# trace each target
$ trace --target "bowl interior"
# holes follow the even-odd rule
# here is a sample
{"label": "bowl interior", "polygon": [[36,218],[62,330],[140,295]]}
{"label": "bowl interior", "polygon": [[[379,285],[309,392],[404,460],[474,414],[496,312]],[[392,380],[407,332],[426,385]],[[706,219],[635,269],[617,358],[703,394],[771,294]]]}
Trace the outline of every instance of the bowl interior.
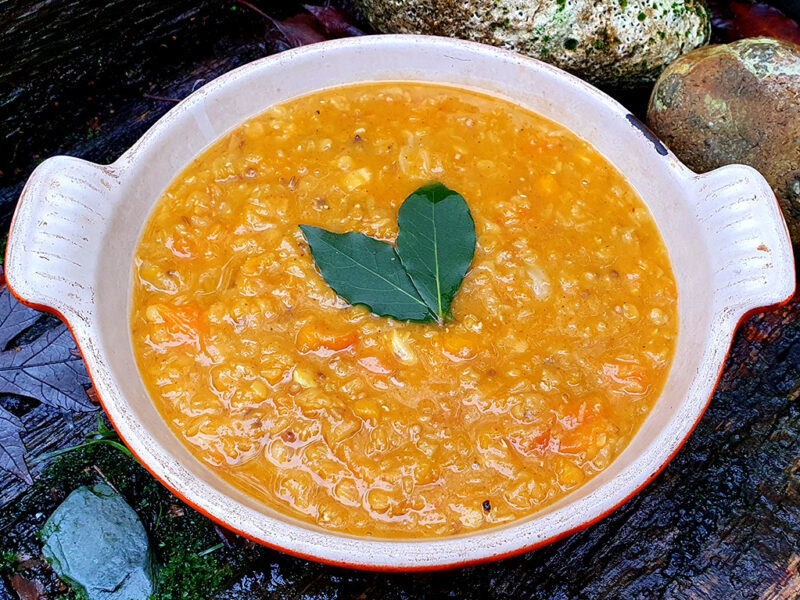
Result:
{"label": "bowl interior", "polygon": [[[627,117],[626,111],[586,84],[548,66],[503,51],[467,43],[421,37],[377,36],[369,40],[333,42],[289,52],[245,66],[207,85],[171,111],[113,166],[122,174],[118,200],[96,272],[96,326],[89,332],[105,357],[109,374],[107,389],[98,390],[123,436],[154,472],[193,503],[242,532],[294,552],[359,566],[429,567],[493,557],[541,542],[607,513],[647,481],[677,449],[705,407],[719,371],[733,326],[721,327],[715,318],[713,279],[704,235],[698,222],[689,171],[668,154],[661,152]],[[180,171],[211,142],[250,117],[279,102],[325,88],[370,81],[422,81],[466,87],[504,98],[556,121],[590,143],[625,175],[651,211],[666,244],[678,285],[680,326],[676,355],[663,394],[628,448],[603,472],[565,498],[530,517],[504,526],[446,539],[402,541],[364,540],[324,530],[279,514],[231,487],[193,458],[162,421],[141,382],[133,356],[129,325],[133,254],[143,226],[160,194]],[[480,538],[480,543],[464,544],[464,538]]]}

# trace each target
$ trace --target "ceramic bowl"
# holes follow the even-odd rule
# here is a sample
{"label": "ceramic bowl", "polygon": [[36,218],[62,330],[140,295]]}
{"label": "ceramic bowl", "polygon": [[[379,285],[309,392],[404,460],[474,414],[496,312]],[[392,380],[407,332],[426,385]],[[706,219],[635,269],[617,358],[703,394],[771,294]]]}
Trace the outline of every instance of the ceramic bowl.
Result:
{"label": "ceramic bowl", "polygon": [[[313,560],[365,569],[420,570],[459,566],[501,558],[546,544],[587,526],[613,511],[654,478],[681,446],[702,415],[717,382],[737,324],[749,312],[790,299],[795,287],[793,256],[787,230],[772,191],[759,173],[745,166],[728,166],[700,176],[689,170],[619,104],[586,83],[546,64],[503,50],[468,42],[420,36],[372,36],[323,43],[292,50],[248,64],[216,79],[174,107],[114,164],[103,166],[64,156],[48,159],[33,172],[22,194],[11,227],[6,263],[7,283],[21,302],[58,314],[71,328],[107,414],[129,448],[162,483],[201,512],[255,541]],[[556,503],[531,516],[503,526],[445,538],[395,540],[358,537],[325,530],[274,511],[227,484],[193,457],[167,427],[144,388],[133,357],[130,326],[133,251],[152,208],[171,180],[211,142],[273,104],[325,88],[360,82],[385,81],[433,82],[471,88],[504,98],[556,121],[592,144],[625,175],[651,211],[668,249],[678,286],[680,326],[675,359],[662,395],[629,446],[607,469]]]}

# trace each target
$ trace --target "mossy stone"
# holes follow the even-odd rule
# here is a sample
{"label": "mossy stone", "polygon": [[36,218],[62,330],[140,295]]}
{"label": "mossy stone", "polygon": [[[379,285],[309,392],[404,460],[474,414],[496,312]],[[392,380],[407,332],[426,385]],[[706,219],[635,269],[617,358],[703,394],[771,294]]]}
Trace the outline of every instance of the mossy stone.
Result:
{"label": "mossy stone", "polygon": [[650,99],[647,120],[653,130],[687,166],[698,172],[705,172],[724,165],[738,163],[750,165],[762,173],[774,190],[783,210],[794,244],[800,243],[800,45],[768,38],[751,38],[694,51],[671,64],[660,77]]}
{"label": "mossy stone", "polygon": [[666,64],[689,51],[706,43],[710,33],[710,17],[702,0],[611,0],[604,2],[583,0],[354,0],[375,29],[385,33],[412,33],[457,37],[508,48],[558,66],[596,84],[621,88],[636,88],[652,83]]}
{"label": "mossy stone", "polygon": [[85,595],[91,600],[147,600],[153,592],[150,569],[149,548],[146,532],[137,515],[118,494],[105,484],[78,488],[54,511],[42,530],[44,543],[43,554],[61,578],[85,591]]}

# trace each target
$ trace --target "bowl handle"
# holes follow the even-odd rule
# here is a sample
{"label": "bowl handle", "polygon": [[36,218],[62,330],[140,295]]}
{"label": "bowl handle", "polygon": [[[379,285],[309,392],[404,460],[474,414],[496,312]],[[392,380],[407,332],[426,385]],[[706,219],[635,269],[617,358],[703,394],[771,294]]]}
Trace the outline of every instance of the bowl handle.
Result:
{"label": "bowl handle", "polygon": [[93,309],[96,265],[104,244],[104,234],[118,198],[119,179],[113,167],[99,165],[68,156],[57,156],[44,161],[32,173],[23,190],[18,202],[9,233],[5,265],[5,274],[9,287],[20,300],[35,307],[57,313],[69,319],[87,320]]}
{"label": "bowl handle", "polygon": [[696,210],[698,219],[705,231],[713,273],[713,287],[729,317],[735,321],[753,310],[787,301],[794,294],[796,281],[793,251],[787,227],[772,189],[762,175],[753,168],[742,165],[728,165],[696,177]]}

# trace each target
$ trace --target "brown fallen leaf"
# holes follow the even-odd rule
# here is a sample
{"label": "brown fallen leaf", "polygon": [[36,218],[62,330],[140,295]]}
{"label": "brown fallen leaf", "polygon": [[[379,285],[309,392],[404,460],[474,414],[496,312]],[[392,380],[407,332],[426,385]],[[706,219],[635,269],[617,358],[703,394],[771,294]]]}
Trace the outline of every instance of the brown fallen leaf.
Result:
{"label": "brown fallen leaf", "polygon": [[267,17],[276,28],[284,37],[291,47],[296,47],[311,44],[329,39],[321,29],[320,23],[313,15],[305,14],[299,14],[281,21],[276,20],[271,17]]}
{"label": "brown fallen leaf", "polygon": [[10,578],[9,582],[21,600],[44,600],[46,597],[45,589],[42,583],[38,581],[34,581],[27,579],[21,575],[15,574]]}
{"label": "brown fallen leaf", "polygon": [[86,394],[90,401],[94,404],[99,404],[99,396],[95,388],[94,387],[90,387],[86,392]]}
{"label": "brown fallen leaf", "polygon": [[332,36],[340,37],[359,36],[364,35],[363,31],[350,22],[344,14],[334,7],[330,6],[321,6],[304,4],[303,7],[314,16],[328,34]]}
{"label": "brown fallen leaf", "polygon": [[797,22],[778,9],[763,2],[755,3],[740,1],[725,2],[713,1],[708,3],[712,16],[712,24],[714,32],[713,41],[726,43],[744,38],[765,36],[800,44],[800,27]]}
{"label": "brown fallen leaf", "polygon": [[273,46],[273,50],[278,52],[287,49],[336,38],[363,35],[363,31],[350,22],[344,14],[333,7],[310,5],[303,5],[309,13],[301,13],[282,20],[276,19],[253,3],[246,0],[235,0],[240,4],[257,13],[270,23],[271,29],[267,35],[267,41]]}

